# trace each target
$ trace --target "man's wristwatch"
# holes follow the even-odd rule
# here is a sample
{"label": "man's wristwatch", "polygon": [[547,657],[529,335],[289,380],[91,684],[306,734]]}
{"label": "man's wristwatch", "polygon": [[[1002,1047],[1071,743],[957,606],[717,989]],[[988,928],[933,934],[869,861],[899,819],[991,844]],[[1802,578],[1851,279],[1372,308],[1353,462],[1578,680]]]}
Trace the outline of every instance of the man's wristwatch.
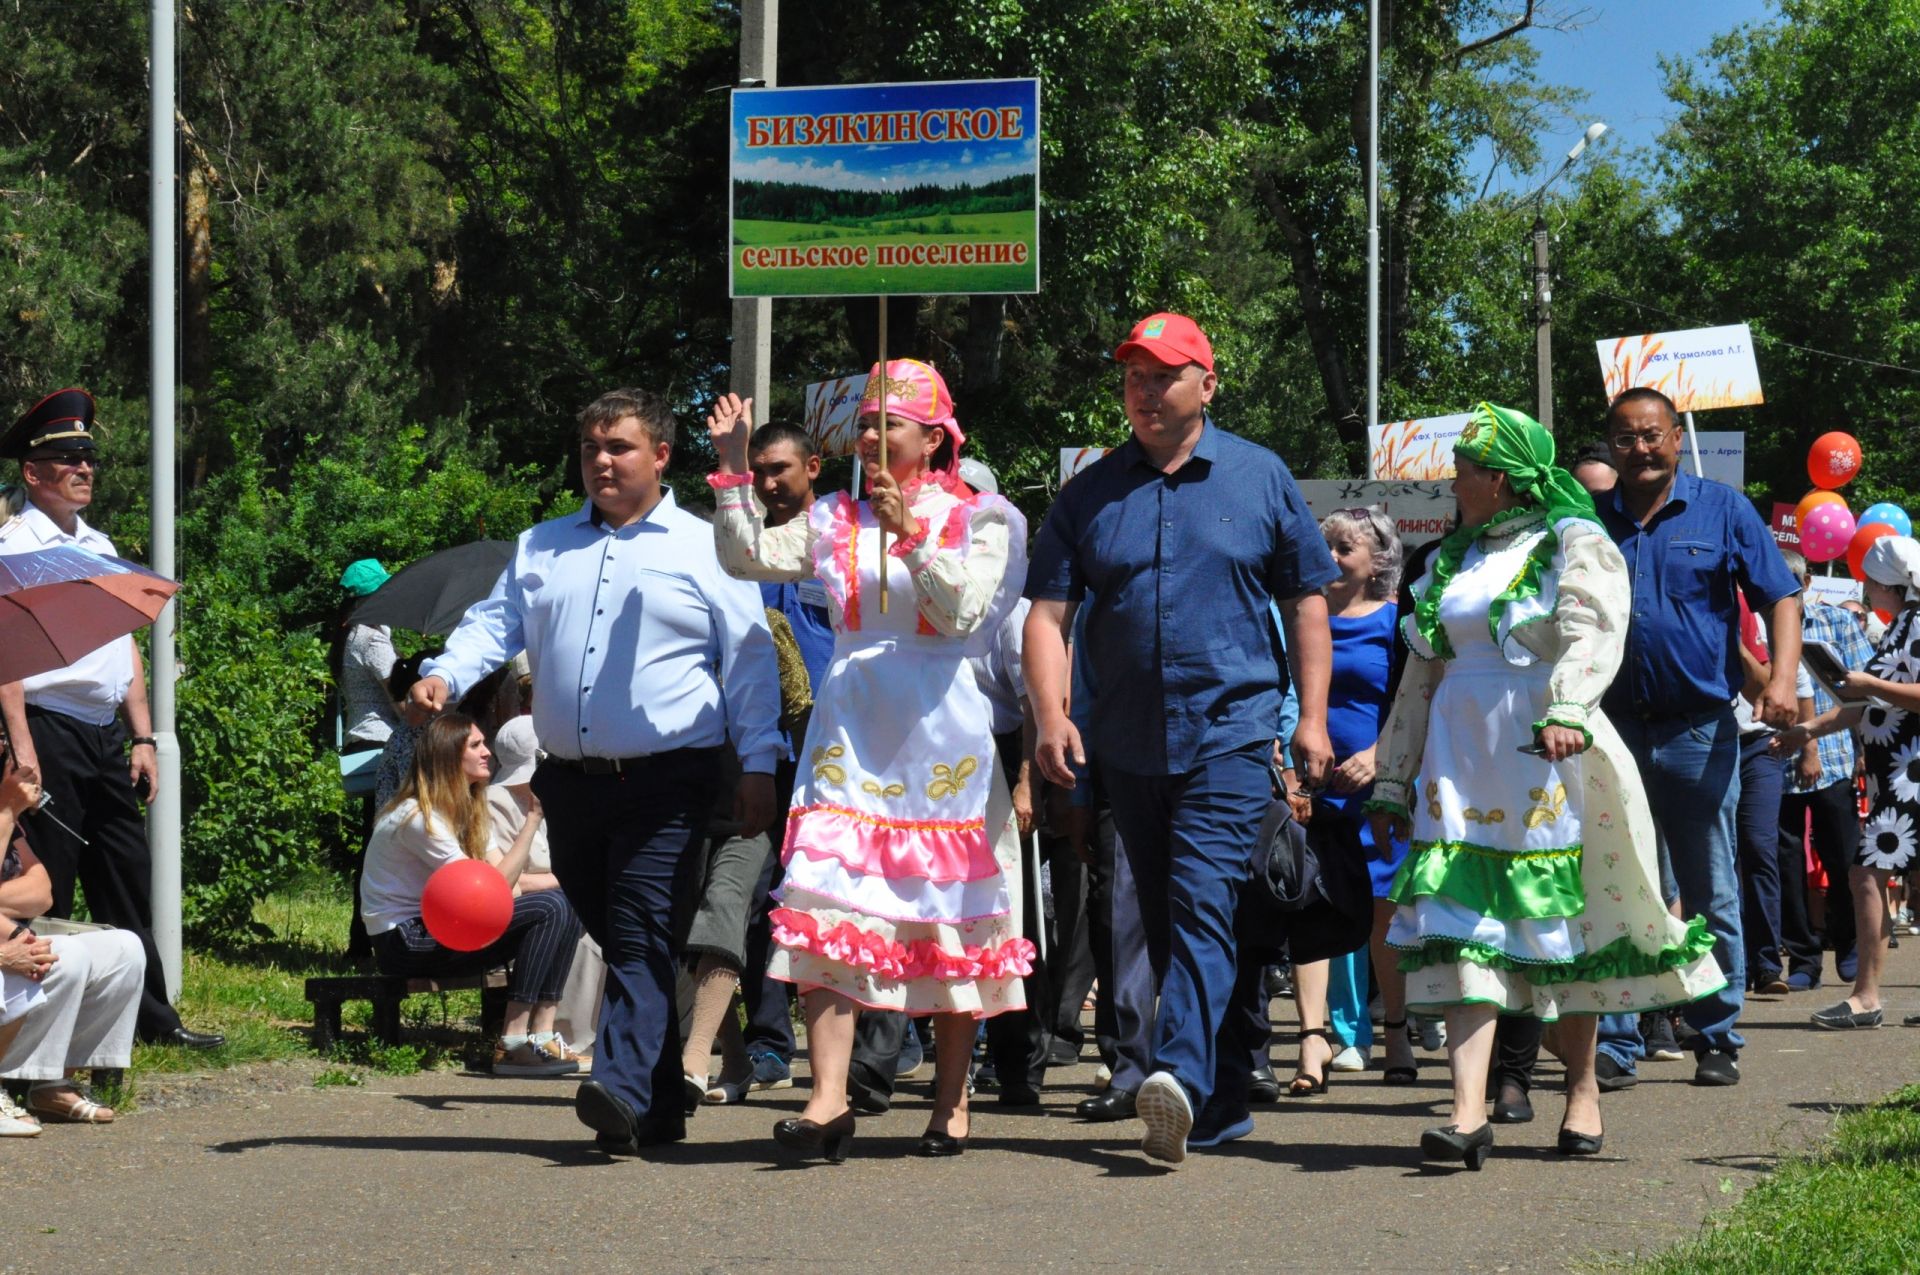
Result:
{"label": "man's wristwatch", "polygon": [[136,747],[144,745],[147,746],[157,747],[157,740],[151,736],[132,736],[129,742],[131,746]]}

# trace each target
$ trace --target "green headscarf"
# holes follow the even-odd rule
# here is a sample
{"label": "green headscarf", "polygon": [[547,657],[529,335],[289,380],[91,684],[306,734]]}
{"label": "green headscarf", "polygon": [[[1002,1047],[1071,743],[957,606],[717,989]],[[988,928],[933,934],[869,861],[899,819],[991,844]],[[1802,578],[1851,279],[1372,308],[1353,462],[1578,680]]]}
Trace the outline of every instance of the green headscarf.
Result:
{"label": "green headscarf", "polygon": [[[1554,464],[1556,453],[1552,434],[1523,412],[1483,402],[1477,406],[1454,447],[1455,455],[1505,474],[1522,505],[1475,526],[1459,526],[1443,541],[1432,562],[1430,587],[1417,602],[1412,620],[1429,647],[1444,659],[1454,654],[1439,620],[1440,599],[1471,545],[1489,528],[1524,514],[1541,513],[1550,528],[1571,517],[1597,522],[1597,513],[1590,495],[1567,470]],[[1490,630],[1497,640],[1500,615],[1513,600],[1539,593],[1541,572],[1550,566],[1558,544],[1557,536],[1546,536],[1536,547],[1519,575],[1494,600],[1489,617]]]}

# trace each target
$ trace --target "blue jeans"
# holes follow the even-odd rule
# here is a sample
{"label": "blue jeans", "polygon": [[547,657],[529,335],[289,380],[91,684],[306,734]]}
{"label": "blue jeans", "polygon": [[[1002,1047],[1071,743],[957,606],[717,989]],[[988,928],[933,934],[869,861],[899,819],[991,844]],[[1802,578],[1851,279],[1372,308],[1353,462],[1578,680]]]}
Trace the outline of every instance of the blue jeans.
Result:
{"label": "blue jeans", "polygon": [[[1721,991],[1685,1006],[1683,1018],[1700,1033],[1694,1047],[1736,1053],[1745,1043],[1735,1028],[1744,1005],[1745,953],[1736,862],[1736,815],[1740,794],[1740,745],[1733,710],[1727,708],[1683,716],[1644,719],[1626,713],[1613,721],[1640,771],[1665,859],[1670,863],[1684,914],[1702,916],[1715,941],[1714,955],[1728,981]],[[1644,1051],[1635,1015],[1606,1015],[1600,1022],[1598,1047],[1630,1074]]]}
{"label": "blue jeans", "polygon": [[1238,981],[1258,977],[1257,966],[1237,970],[1234,922],[1239,896],[1250,878],[1254,841],[1271,799],[1267,744],[1263,743],[1204,761],[1193,770],[1177,775],[1139,775],[1102,768],[1126,867],[1116,874],[1115,930],[1116,959],[1120,953],[1121,875],[1133,889],[1153,966],[1164,971],[1152,1035],[1154,1068],[1171,1073],[1188,1091],[1196,1114],[1202,1111],[1223,1074],[1243,1087],[1248,1079],[1244,1052],[1216,1048]]}
{"label": "blue jeans", "polygon": [[631,1105],[637,1114],[671,1124],[684,1121],[679,1014],[675,993],[679,956],[672,930],[675,900],[686,895],[689,876],[699,868],[719,774],[718,750],[691,748],[660,754],[625,774],[588,775],[548,761],[537,769],[531,783],[547,814],[553,870],[585,929],[601,946],[607,966],[603,1007],[594,1049],[593,1079]]}
{"label": "blue jeans", "polygon": [[1783,973],[1781,901],[1782,884],[1778,862],[1779,816],[1785,777],[1782,761],[1770,752],[1771,732],[1751,734],[1743,741],[1737,821],[1741,913],[1746,968],[1751,982],[1759,987]]}

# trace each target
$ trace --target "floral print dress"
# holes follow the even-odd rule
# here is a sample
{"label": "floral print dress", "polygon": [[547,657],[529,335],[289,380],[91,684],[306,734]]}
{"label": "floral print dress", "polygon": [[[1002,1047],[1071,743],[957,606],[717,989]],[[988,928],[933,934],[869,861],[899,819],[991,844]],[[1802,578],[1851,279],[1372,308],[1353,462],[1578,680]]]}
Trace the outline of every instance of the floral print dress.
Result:
{"label": "floral print dress", "polygon": [[[1438,618],[1452,652],[1442,657],[1410,619],[1403,625],[1412,653],[1380,744],[1373,809],[1400,813],[1412,823],[1412,848],[1388,895],[1398,905],[1386,941],[1401,953],[1409,1004],[1423,1010],[1474,1002],[1551,1021],[1565,1014],[1629,1012],[1688,1002],[1725,986],[1702,920],[1687,925],[1669,915],[1658,893],[1654,829],[1632,757],[1597,705],[1622,658],[1630,588],[1620,553],[1598,524],[1571,519],[1552,529],[1535,510],[1492,523],[1467,553],[1440,598]],[[1558,763],[1522,751],[1546,719],[1585,731],[1589,749]],[[1555,535],[1551,565],[1540,571],[1538,592],[1514,596],[1525,563]],[[1416,602],[1433,586],[1432,569],[1413,587]]]}
{"label": "floral print dress", "polygon": [[[1870,812],[1856,860],[1866,868],[1901,873],[1913,865],[1920,840],[1920,715],[1889,705],[1872,705],[1864,712],[1859,729],[1864,746],[1867,793]],[[1892,683],[1920,683],[1920,606],[1910,605],[1894,618],[1866,671]]]}

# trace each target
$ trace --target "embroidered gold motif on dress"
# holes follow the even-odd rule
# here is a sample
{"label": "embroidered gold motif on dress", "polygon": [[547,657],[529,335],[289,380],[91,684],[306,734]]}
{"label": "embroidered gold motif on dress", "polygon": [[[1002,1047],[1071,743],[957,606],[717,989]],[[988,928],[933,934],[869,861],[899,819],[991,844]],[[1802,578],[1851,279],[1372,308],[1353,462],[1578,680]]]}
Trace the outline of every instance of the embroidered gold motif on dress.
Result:
{"label": "embroidered gold motif on dress", "polygon": [[816,746],[811,753],[811,761],[814,782],[838,785],[846,782],[846,772],[842,766],[834,764],[834,760],[845,756],[845,746],[836,744],[831,746]]}
{"label": "embroidered gold motif on dress", "polygon": [[870,779],[862,782],[861,789],[866,794],[877,797],[886,797],[890,798],[903,796],[905,792],[905,786],[897,782],[883,786],[874,780]]}
{"label": "embroidered gold motif on dress", "polygon": [[1426,794],[1428,802],[1428,809],[1430,817],[1436,820],[1442,820],[1443,812],[1439,799],[1439,787],[1437,782],[1429,781],[1426,787]]}
{"label": "embroidered gold motif on dress", "polygon": [[1551,792],[1538,786],[1529,790],[1529,796],[1540,804],[1529,809],[1525,816],[1525,826],[1529,829],[1535,829],[1545,824],[1557,821],[1563,815],[1567,797],[1565,784],[1555,784]]}
{"label": "embroidered gold motif on dress", "polygon": [[1490,825],[1504,823],[1506,819],[1506,812],[1502,809],[1496,808],[1483,812],[1474,807],[1469,806],[1463,809],[1462,814],[1466,820],[1485,825]]}
{"label": "embroidered gold motif on dress", "polygon": [[935,779],[926,786],[928,797],[938,800],[955,795],[965,788],[967,781],[978,769],[978,759],[970,755],[963,758],[957,765],[935,764],[932,769]]}

